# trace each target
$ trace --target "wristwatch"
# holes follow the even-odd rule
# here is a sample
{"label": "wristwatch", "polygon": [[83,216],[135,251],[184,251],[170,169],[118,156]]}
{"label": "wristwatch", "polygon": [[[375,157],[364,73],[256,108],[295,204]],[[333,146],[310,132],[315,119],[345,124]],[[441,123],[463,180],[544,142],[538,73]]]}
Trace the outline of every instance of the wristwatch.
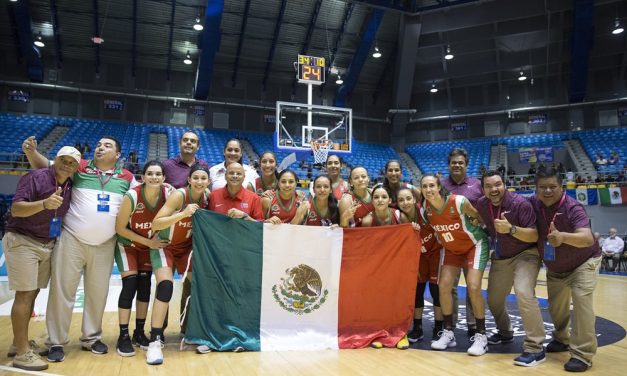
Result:
{"label": "wristwatch", "polygon": [[509,235],[514,236],[515,232],[516,234],[517,229],[518,228],[514,225],[512,225],[509,232]]}

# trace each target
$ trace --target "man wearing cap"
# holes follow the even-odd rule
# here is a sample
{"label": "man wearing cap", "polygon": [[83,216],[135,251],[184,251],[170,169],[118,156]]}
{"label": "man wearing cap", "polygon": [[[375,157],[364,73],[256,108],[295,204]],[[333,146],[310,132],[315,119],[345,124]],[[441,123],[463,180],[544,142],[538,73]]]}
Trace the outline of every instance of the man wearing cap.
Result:
{"label": "man wearing cap", "polygon": [[61,223],[69,208],[72,192],[72,176],[77,170],[81,157],[80,152],[72,146],[65,146],[58,151],[54,166],[33,171],[23,176],[18,182],[6,228],[6,233],[2,241],[6,260],[10,290],[15,290],[15,297],[11,313],[11,319],[14,337],[9,356],[14,356],[13,367],[34,371],[47,370],[48,364],[29,346],[28,335],[28,327],[35,300],[41,288],[46,288],[50,279],[51,269],[51,256],[56,239],[60,235]]}
{"label": "man wearing cap", "polygon": [[[47,308],[46,322],[48,330],[50,350],[47,359],[52,362],[62,362],[65,358],[63,346],[69,342],[69,330],[78,287],[82,274],[84,278],[84,304],[81,343],[81,348],[96,354],[104,354],[108,352],[108,346],[101,341],[103,312],[105,308],[113,262],[116,237],[115,224],[117,214],[123,197],[127,190],[137,184],[131,172],[116,166],[121,154],[120,144],[113,136],[103,136],[96,145],[93,160],[81,160],[78,169],[73,178],[72,198],[69,210],[64,220],[60,237],[52,257],[52,267],[50,293]],[[50,162],[36,150],[37,144],[33,136],[23,142],[22,148],[33,167],[44,167]]]}

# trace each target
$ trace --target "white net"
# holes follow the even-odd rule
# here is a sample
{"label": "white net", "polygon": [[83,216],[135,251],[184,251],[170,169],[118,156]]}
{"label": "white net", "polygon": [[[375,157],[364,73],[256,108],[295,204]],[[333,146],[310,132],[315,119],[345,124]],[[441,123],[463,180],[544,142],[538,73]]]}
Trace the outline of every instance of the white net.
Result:
{"label": "white net", "polygon": [[311,141],[311,145],[314,156],[315,163],[319,164],[321,163],[325,163],[328,155],[328,153],[332,146],[331,140],[321,140],[319,141]]}

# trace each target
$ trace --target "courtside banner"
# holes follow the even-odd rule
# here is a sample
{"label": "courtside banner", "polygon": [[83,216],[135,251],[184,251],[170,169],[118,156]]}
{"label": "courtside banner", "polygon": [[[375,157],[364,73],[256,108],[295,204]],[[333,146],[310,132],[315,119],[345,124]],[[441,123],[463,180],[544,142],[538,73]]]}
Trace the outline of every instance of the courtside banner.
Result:
{"label": "courtside banner", "polygon": [[419,238],[410,224],[369,228],[348,229],[312,226],[274,225],[236,219],[205,210],[198,210],[193,217],[193,278],[186,342],[206,345],[215,350],[226,351],[241,347],[253,351],[312,350],[367,347],[375,339],[392,348],[402,338],[410,326],[413,316],[420,247]]}

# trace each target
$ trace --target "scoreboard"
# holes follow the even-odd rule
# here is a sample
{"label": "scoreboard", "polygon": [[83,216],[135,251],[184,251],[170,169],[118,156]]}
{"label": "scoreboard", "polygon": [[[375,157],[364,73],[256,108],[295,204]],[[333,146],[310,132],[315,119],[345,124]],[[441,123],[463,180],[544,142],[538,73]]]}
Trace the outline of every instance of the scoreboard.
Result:
{"label": "scoreboard", "polygon": [[301,83],[319,85],[325,82],[325,59],[322,57],[317,57],[302,55],[298,55],[298,82]]}

